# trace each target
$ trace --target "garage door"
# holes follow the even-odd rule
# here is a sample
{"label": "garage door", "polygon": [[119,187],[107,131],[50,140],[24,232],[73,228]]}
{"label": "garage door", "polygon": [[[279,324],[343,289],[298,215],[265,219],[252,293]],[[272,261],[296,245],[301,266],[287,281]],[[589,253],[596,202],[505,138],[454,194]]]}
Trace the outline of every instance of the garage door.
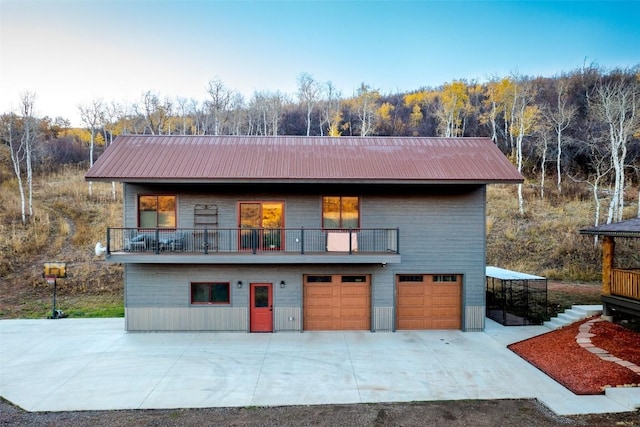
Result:
{"label": "garage door", "polygon": [[303,330],[370,330],[371,325],[370,316],[371,310],[370,299],[370,275],[304,275],[304,319]]}
{"label": "garage door", "polygon": [[461,329],[461,291],[462,275],[433,275],[425,274],[423,275],[396,275],[397,291],[396,330],[416,329]]}

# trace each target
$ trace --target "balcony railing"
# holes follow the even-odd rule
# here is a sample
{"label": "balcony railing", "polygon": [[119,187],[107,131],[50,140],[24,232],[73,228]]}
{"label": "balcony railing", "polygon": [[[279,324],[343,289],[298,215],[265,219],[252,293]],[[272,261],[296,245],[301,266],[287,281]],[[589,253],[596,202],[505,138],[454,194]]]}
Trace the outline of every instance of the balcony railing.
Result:
{"label": "balcony railing", "polygon": [[611,288],[612,295],[626,297],[640,301],[640,269],[613,269]]}
{"label": "balcony railing", "polygon": [[188,228],[166,229],[131,228],[107,228],[107,253],[145,253],[156,254],[185,252],[205,254],[228,253],[290,253],[294,254],[335,253],[360,254],[387,253],[399,254],[399,232],[398,228],[380,229],[333,230],[298,228],[267,229],[249,228],[227,229]]}

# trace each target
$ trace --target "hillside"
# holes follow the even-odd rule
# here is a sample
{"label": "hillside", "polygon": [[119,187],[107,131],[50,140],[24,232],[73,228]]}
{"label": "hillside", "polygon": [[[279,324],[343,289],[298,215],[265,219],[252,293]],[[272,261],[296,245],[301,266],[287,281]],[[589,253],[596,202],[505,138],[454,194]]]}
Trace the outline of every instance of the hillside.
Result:
{"label": "hillside", "polygon": [[[85,168],[67,167],[57,173],[37,177],[34,188],[34,219],[26,228],[20,224],[20,200],[16,185],[3,159],[0,173],[2,201],[0,208],[0,234],[5,237],[0,240],[0,318],[30,317],[45,318],[51,311],[52,288],[42,278],[42,263],[49,261],[67,261],[69,277],[58,281],[57,298],[59,307],[72,317],[123,316],[122,267],[108,263],[93,254],[96,241],[104,241],[106,226],[120,226],[122,218],[121,208],[122,198],[120,185],[116,183],[116,198],[112,200],[112,185],[107,183],[93,183],[93,197],[88,195],[88,185],[83,178]],[[594,248],[592,239],[578,234],[578,230],[592,223],[592,203],[588,195],[574,190],[562,198],[555,196],[540,201],[533,187],[526,188],[527,214],[523,217],[517,215],[516,186],[490,186],[488,192],[487,229],[487,264],[545,276],[555,281],[566,281],[598,284],[601,263],[599,247]],[[622,261],[629,265],[640,265],[638,242],[631,244],[621,239],[617,250]],[[636,201],[630,201],[629,214],[633,216]],[[567,304],[581,301],[562,301]]]}

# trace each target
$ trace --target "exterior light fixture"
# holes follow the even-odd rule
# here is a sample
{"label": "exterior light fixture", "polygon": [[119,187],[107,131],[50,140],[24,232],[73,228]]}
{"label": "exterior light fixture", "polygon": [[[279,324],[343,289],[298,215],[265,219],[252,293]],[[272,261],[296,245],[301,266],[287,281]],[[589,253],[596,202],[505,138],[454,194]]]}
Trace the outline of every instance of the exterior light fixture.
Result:
{"label": "exterior light fixture", "polygon": [[283,279],[280,283],[280,288],[285,288],[285,282]]}
{"label": "exterior light fixture", "polygon": [[237,283],[237,287],[238,289],[242,288],[243,284],[242,281],[238,281]]}

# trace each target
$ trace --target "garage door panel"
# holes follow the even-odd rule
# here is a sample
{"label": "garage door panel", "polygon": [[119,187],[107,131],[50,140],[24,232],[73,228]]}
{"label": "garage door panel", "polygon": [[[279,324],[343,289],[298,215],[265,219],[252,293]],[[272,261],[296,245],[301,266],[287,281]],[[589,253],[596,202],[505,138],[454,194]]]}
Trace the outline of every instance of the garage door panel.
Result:
{"label": "garage door panel", "polygon": [[409,285],[398,289],[398,296],[411,298],[414,297],[420,297],[424,295],[429,295],[431,292],[431,290],[420,286],[415,286]]}
{"label": "garage door panel", "polygon": [[[422,280],[403,282],[398,279],[396,289],[397,294],[396,305],[396,329],[461,329],[461,276],[457,276],[457,281],[440,281],[434,280],[434,275],[427,274],[422,276]],[[452,275],[448,275],[445,280],[449,279]]]}
{"label": "garage door panel", "polygon": [[366,318],[369,311],[367,308],[355,309],[348,309],[342,308],[339,312],[339,317],[342,319],[356,318],[361,319]]}
{"label": "garage door panel", "polygon": [[402,317],[411,318],[420,318],[425,316],[426,315],[430,314],[430,310],[425,309],[425,307],[411,307],[407,308],[404,308],[402,315]]}
{"label": "garage door panel", "polygon": [[330,330],[333,324],[333,320],[323,320],[313,319],[315,320],[309,320],[306,324],[310,331],[311,330]]}
{"label": "garage door panel", "polygon": [[442,317],[443,318],[454,318],[458,316],[459,314],[459,308],[457,307],[434,307],[431,312],[431,316],[438,318]]}
{"label": "garage door panel", "polygon": [[460,327],[460,321],[457,319],[434,319],[429,329],[459,329]]}
{"label": "garage door panel", "polygon": [[461,285],[458,284],[454,285],[433,285],[434,289],[432,291],[433,295],[436,296],[446,295],[459,296],[460,292],[460,286]]}
{"label": "garage door panel", "polygon": [[343,283],[341,275],[333,275],[330,283],[307,283],[305,278],[304,291],[304,330],[369,330],[371,323],[370,276],[366,276],[367,282]]}
{"label": "garage door panel", "polygon": [[433,298],[431,302],[432,306],[459,306],[460,302],[460,297],[459,295],[455,295],[453,296],[438,296]]}

